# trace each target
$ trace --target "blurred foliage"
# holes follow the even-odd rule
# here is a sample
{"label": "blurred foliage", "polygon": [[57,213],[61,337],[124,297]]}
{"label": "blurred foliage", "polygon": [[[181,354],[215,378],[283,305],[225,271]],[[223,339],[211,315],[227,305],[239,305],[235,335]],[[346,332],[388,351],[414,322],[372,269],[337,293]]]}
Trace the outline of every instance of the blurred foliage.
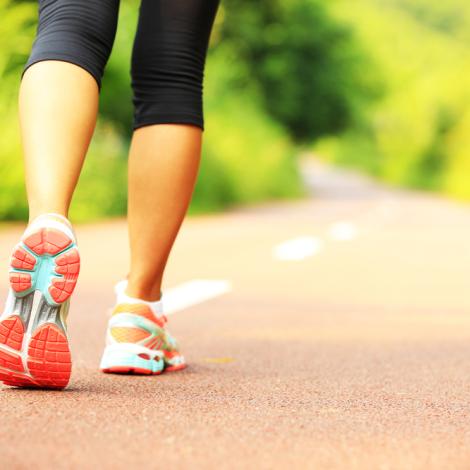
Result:
{"label": "blurred foliage", "polygon": [[271,0],[267,2],[258,2],[255,8],[251,0],[225,0],[224,4],[229,18],[222,26],[222,41],[230,42],[236,50],[238,59],[245,64],[247,72],[241,79],[246,81],[245,86],[255,82],[258,86],[264,107],[273,118],[285,126],[291,136],[301,142],[310,142],[319,136],[338,133],[350,127],[357,119],[361,109],[365,104],[379,95],[381,91],[380,83],[373,73],[364,74],[362,70],[374,67],[354,39],[351,28],[331,17],[324,2],[303,0]]}
{"label": "blurred foliage", "polygon": [[[215,26],[208,61],[205,86],[206,133],[203,160],[192,206],[192,212],[216,210],[271,198],[299,196],[303,192],[296,161],[300,146],[315,144],[315,150],[337,162],[360,167],[389,182],[442,191],[458,197],[470,198],[470,7],[467,0],[358,0],[351,2],[344,0],[271,0],[267,3],[245,0],[223,0]],[[132,112],[129,70],[131,49],[137,18],[138,0],[122,0],[118,33],[115,46],[103,82],[100,119],[73,205],[73,217],[81,220],[126,213],[126,155],[131,132]],[[20,75],[34,36],[37,0],[0,0],[0,124],[3,130],[0,145],[0,219],[25,218],[27,211],[25,199],[17,119],[16,98]]]}
{"label": "blurred foliage", "polygon": [[[332,85],[325,78],[312,84],[314,67],[304,79],[298,80],[290,88],[281,86],[281,82],[292,83],[295,77],[288,71],[294,66],[300,74],[302,63],[310,64],[313,58],[329,66],[330,73],[344,65],[347,69],[346,59],[336,58],[339,44],[347,40],[346,30],[332,22],[318,0],[277,2],[271,7],[263,3],[259,8],[249,1],[223,1],[215,26],[206,79],[206,136],[200,176],[196,188],[191,210],[197,212],[222,209],[237,204],[244,204],[271,198],[299,196],[303,192],[296,162],[297,140],[341,129],[352,115],[344,89],[335,93]],[[131,48],[137,21],[139,0],[122,0],[118,31],[114,49],[107,68],[102,87],[100,118],[72,206],[72,217],[82,220],[126,213],[126,155],[131,133],[132,107],[129,71]],[[0,144],[0,219],[25,218],[27,214],[17,119],[16,99],[20,75],[34,37],[37,0],[0,0],[0,81],[0,118],[4,137]],[[264,33],[286,14],[295,14],[300,25],[289,24],[289,36],[280,44],[273,44],[269,34]],[[264,56],[263,70],[256,71],[253,54]],[[312,38],[322,38],[322,45],[311,39],[311,21],[315,21],[318,31]],[[298,104],[299,96],[307,106],[324,106],[315,113]],[[331,97],[326,105],[317,97],[323,94]],[[244,15],[251,15],[252,22],[244,22]],[[337,111],[335,118],[330,111],[330,106]],[[316,98],[310,92],[316,88]],[[309,47],[314,49],[309,57]]]}
{"label": "blurred foliage", "polygon": [[27,57],[30,47],[31,37],[34,31],[34,7],[27,3],[17,3],[13,9],[11,0],[0,0],[0,43],[3,51],[8,52],[0,54],[0,127],[2,131],[0,143],[0,219],[9,219],[24,218],[28,215],[24,193],[23,172],[21,154],[20,140],[17,123],[17,109],[16,100],[21,68]]}
{"label": "blurred foliage", "polygon": [[295,156],[296,150],[286,132],[263,112],[259,97],[253,91],[237,93],[230,85],[237,80],[237,70],[229,66],[234,58],[229,47],[215,48],[207,67],[206,96],[206,123],[207,133],[200,175],[196,187],[192,210],[218,209],[236,202],[244,204],[270,198],[286,197],[299,195],[301,190]]}
{"label": "blurred foliage", "polygon": [[460,198],[470,199],[470,3],[460,0],[442,2],[435,0],[357,0],[353,3],[339,0],[334,3],[334,14],[339,21],[347,21],[356,32],[368,55],[380,70],[385,90],[383,97],[365,109],[366,119],[334,137],[323,138],[316,144],[316,151],[340,163],[360,167],[391,183],[441,191]]}
{"label": "blurred foliage", "polygon": [[[256,3],[246,0],[224,0],[215,25],[206,74],[206,136],[200,175],[196,188],[191,210],[197,212],[222,209],[235,204],[243,204],[273,198],[295,197],[303,193],[296,160],[299,143],[312,141],[319,136],[341,132],[360,121],[362,105],[377,93],[377,86],[358,72],[367,62],[349,28],[331,16],[321,0],[274,0]],[[139,0],[122,0],[118,32],[114,49],[103,82],[99,124],[75,195],[72,212],[73,218],[81,220],[126,213],[126,155],[131,133],[132,113],[129,69],[131,50],[137,19]],[[0,27],[0,122],[3,132],[0,144],[0,219],[25,218],[27,214],[17,119],[16,98],[20,75],[34,36],[37,2],[32,0],[0,0],[0,13],[2,20]]]}

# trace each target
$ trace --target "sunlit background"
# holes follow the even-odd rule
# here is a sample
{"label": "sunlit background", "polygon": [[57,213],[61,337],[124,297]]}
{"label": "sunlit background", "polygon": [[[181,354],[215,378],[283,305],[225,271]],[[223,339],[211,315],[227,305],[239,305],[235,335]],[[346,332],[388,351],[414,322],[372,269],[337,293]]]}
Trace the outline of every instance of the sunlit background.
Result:
{"label": "sunlit background", "polygon": [[[212,211],[269,199],[299,197],[305,192],[298,167],[298,155],[310,153],[339,164],[357,167],[389,183],[440,192],[455,198],[470,198],[470,6],[466,0],[332,0],[273,0],[257,2],[246,0],[223,0],[214,31],[208,62],[205,87],[206,137],[203,164],[192,207],[192,213]],[[138,1],[122,0],[119,30],[103,84],[100,120],[74,202],[72,217],[80,221],[124,214],[126,206],[126,156],[130,135],[132,113],[129,71],[130,54],[136,23]],[[37,1],[0,0],[0,220],[24,219],[27,215],[17,117],[17,94],[21,71],[30,49],[36,27]]]}

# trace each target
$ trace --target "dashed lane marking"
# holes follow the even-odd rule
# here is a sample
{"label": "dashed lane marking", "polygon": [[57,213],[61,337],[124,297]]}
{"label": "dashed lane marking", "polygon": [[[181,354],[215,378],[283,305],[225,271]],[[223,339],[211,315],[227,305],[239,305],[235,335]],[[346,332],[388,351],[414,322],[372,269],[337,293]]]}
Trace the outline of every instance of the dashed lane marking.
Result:
{"label": "dashed lane marking", "polygon": [[333,240],[338,241],[348,241],[352,240],[358,236],[358,230],[355,224],[348,222],[337,222],[332,225],[329,230],[329,235]]}
{"label": "dashed lane marking", "polygon": [[278,259],[284,261],[299,261],[309,257],[313,256],[321,251],[323,244],[323,242],[318,238],[310,236],[304,236],[285,241],[274,248],[274,256]]}

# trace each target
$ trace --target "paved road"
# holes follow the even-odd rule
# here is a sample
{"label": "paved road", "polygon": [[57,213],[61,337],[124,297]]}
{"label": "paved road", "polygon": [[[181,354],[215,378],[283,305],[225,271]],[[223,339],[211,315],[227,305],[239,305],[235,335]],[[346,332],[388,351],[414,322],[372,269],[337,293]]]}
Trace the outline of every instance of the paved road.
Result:
{"label": "paved road", "polygon": [[[314,164],[305,168],[316,197],[299,202],[277,203],[221,215],[193,218],[185,224],[169,266],[167,284],[172,287],[197,278],[231,281],[232,291],[172,315],[170,328],[183,345],[191,366],[184,372],[154,377],[105,376],[97,371],[108,309],[113,300],[112,286],[125,272],[127,263],[125,222],[120,220],[77,228],[84,264],[70,323],[74,361],[73,379],[67,392],[46,392],[0,388],[0,468],[66,468],[283,469],[470,469],[470,207],[428,195],[384,189],[363,178]],[[22,229],[14,225],[0,230],[1,264],[6,265],[8,252]],[[6,275],[0,287],[4,295]]]}

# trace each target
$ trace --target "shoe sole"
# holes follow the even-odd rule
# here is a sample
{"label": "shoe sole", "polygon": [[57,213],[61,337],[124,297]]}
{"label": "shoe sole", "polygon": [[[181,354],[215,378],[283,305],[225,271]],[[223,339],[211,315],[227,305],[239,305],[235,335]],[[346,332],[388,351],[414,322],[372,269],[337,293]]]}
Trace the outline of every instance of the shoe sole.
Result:
{"label": "shoe sole", "polygon": [[[106,347],[101,361],[100,368],[102,372],[112,374],[149,375],[159,375],[165,372],[172,372],[184,369],[188,366],[184,361],[184,357],[180,355],[169,357],[165,351],[159,350],[154,350],[138,345],[131,343],[120,343],[111,345]],[[175,358],[180,364],[173,364],[168,361],[175,361]]]}
{"label": "shoe sole", "polygon": [[10,283],[14,296],[14,302],[10,312],[3,315],[0,324],[0,380],[7,385],[19,387],[62,389],[68,385],[71,372],[71,355],[65,326],[63,322],[61,312],[63,308],[68,308],[68,301],[75,288],[80,269],[80,258],[76,245],[69,236],[58,230],[50,228],[42,228],[24,237],[14,249],[10,264]]}

